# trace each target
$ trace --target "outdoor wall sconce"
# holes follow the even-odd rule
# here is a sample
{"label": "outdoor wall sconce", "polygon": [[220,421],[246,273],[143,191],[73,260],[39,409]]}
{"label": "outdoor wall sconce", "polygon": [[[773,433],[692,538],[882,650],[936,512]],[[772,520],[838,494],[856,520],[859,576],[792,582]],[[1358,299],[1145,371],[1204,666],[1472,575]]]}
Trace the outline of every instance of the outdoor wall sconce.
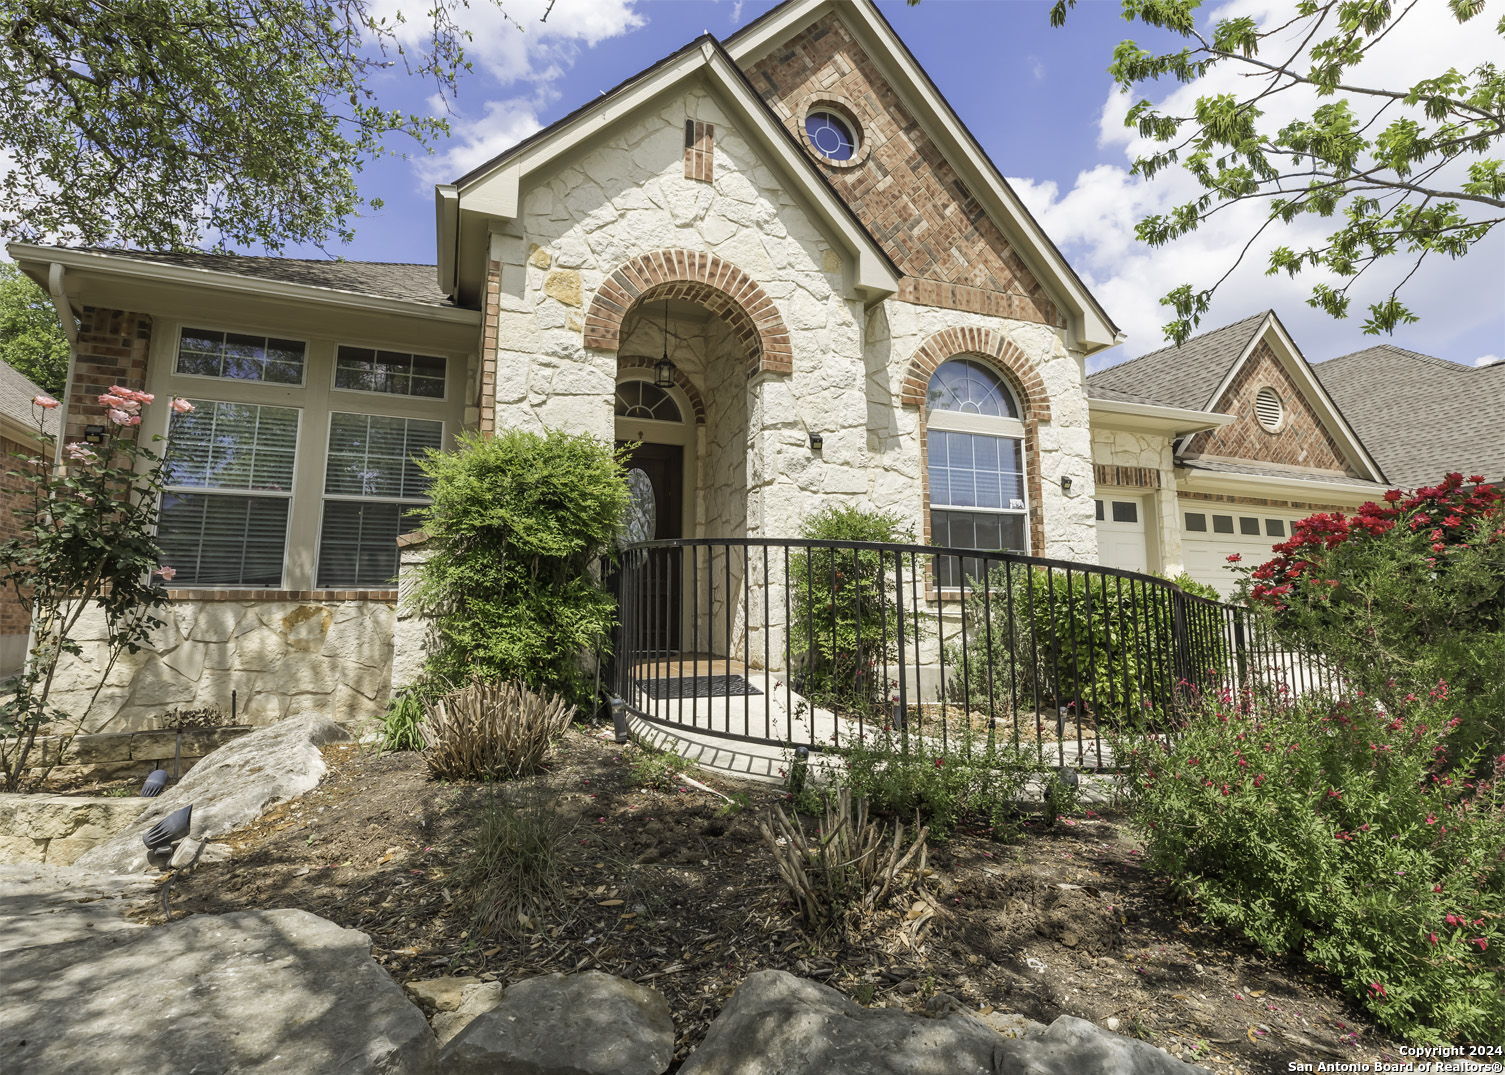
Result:
{"label": "outdoor wall sconce", "polygon": [[812,450],[818,452],[822,450],[823,446],[823,436],[819,433],[811,433],[809,437],[810,446]]}
{"label": "outdoor wall sconce", "polygon": [[84,438],[85,442],[91,444],[104,444],[106,433],[106,428],[101,425],[89,425],[85,427]]}
{"label": "outdoor wall sconce", "polygon": [[1060,480],[1060,487],[1063,493],[1069,495],[1072,489],[1073,479],[1069,476],[1062,476]]}

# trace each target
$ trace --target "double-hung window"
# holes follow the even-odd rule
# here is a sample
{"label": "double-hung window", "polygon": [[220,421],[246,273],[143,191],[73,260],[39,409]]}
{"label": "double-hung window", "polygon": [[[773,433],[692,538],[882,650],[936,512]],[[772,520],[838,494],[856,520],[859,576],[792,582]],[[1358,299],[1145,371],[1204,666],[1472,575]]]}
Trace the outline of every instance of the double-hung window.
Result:
{"label": "double-hung window", "polygon": [[[1001,379],[983,364],[968,359],[955,358],[943,363],[931,378],[927,395],[926,426],[927,470],[932,543],[940,546],[998,551],[1027,552],[1026,504],[1022,423],[1016,399]],[[961,586],[963,576],[982,570],[982,562],[939,556],[936,580],[945,588]]]}

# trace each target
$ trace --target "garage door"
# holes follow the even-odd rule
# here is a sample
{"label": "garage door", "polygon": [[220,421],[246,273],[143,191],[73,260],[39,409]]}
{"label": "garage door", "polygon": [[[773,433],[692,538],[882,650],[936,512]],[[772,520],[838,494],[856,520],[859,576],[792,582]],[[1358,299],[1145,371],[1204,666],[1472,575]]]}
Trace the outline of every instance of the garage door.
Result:
{"label": "garage door", "polygon": [[1095,510],[1099,550],[1099,562],[1105,566],[1141,572],[1148,571],[1148,561],[1144,510],[1141,498],[1107,496],[1096,500]]}
{"label": "garage door", "polygon": [[1272,546],[1285,540],[1290,534],[1292,523],[1304,515],[1261,512],[1257,514],[1200,505],[1193,507],[1182,504],[1182,529],[1183,557],[1188,574],[1198,581],[1214,586],[1225,595],[1231,593],[1237,580],[1226,558],[1231,554],[1240,553],[1247,567],[1272,559]]}

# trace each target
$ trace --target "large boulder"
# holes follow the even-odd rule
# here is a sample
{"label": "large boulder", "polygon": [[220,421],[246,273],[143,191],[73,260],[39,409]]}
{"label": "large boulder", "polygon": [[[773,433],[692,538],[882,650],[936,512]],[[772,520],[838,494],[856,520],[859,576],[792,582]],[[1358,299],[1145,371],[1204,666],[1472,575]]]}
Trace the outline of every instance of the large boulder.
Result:
{"label": "large boulder", "polygon": [[142,836],[154,824],[185,805],[193,804],[192,835],[201,840],[212,839],[252,822],[273,805],[316,788],[328,768],[319,749],[327,744],[349,741],[349,735],[339,724],[318,715],[285,720],[241,737],[212,752],[190,770],[181,782],[152,800],[125,831],[83,853],[74,863],[79,867],[127,873],[138,872],[148,867]]}
{"label": "large boulder", "polygon": [[762,971],[747,977],[712,1024],[704,1040],[680,1069],[680,1075],[991,1075],[1189,1075],[1202,1072],[1145,1043],[1106,1032],[1081,1020],[1063,1015],[1047,1028],[1029,1027],[1022,1037],[1008,1039],[969,1015],[957,1011],[937,1020],[895,1009],[865,1009],[834,989],[778,971]]}
{"label": "large boulder", "polygon": [[552,974],[529,979],[506,988],[499,1005],[474,1017],[441,1051],[439,1069],[447,1075],[491,1075],[497,1071],[513,1075],[662,1075],[673,1056],[674,1027],[665,999],[655,990],[595,970],[578,975]]}
{"label": "large boulder", "polygon": [[[149,877],[85,871],[51,865],[31,864],[27,865],[0,865],[0,954],[24,948],[74,941],[118,930],[135,930],[144,928],[126,917],[134,906],[151,901],[156,889]],[[8,967],[8,957],[0,956],[0,967]],[[0,980],[6,980],[6,973],[0,970]]]}
{"label": "large boulder", "polygon": [[428,1073],[433,1067],[437,1045],[422,1014],[370,955],[370,938],[301,910],[277,910],[196,916],[156,928],[122,931],[67,943],[26,948],[5,955],[5,1004],[0,1007],[0,1034],[7,1075],[76,1075],[80,1072],[110,1072],[114,1075],[156,1075],[161,1072],[230,1073]]}

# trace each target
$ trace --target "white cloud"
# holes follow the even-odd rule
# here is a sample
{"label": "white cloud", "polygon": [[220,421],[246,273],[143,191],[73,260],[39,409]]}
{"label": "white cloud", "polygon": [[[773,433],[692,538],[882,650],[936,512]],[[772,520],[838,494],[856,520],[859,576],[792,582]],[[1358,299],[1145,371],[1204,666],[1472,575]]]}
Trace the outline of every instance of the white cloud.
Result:
{"label": "white cloud", "polygon": [[1473,366],[1481,368],[1501,363],[1505,363],[1505,356],[1497,354],[1486,354],[1478,356],[1473,362]]}
{"label": "white cloud", "polygon": [[[1171,288],[1186,281],[1202,287],[1222,277],[1265,219],[1261,206],[1247,203],[1223,209],[1192,234],[1158,250],[1141,243],[1133,233],[1136,221],[1194,198],[1201,187],[1175,167],[1147,182],[1132,175],[1127,164],[1152,147],[1123,123],[1131,98],[1111,91],[1099,117],[1098,144],[1105,162],[1080,173],[1066,191],[1053,181],[1009,180],[1129,337],[1125,346],[1098,359],[1105,365],[1164,345],[1162,327],[1172,313],[1158,301]],[[1276,245],[1317,245],[1338,225],[1333,220],[1303,218],[1290,225],[1274,226],[1252,245],[1241,266],[1223,284],[1201,328],[1212,328],[1265,308],[1275,308],[1311,358],[1317,359],[1352,350],[1366,303],[1382,298],[1410,267],[1409,263],[1377,264],[1351,292],[1355,316],[1338,323],[1306,305],[1309,289],[1323,277],[1310,271],[1294,279],[1263,275],[1267,252]],[[1441,70],[1440,56],[1463,71],[1487,59],[1497,43],[1478,20],[1460,27],[1442,5],[1416,8],[1396,32],[1376,46],[1352,76],[1354,83],[1405,86]],[[1427,337],[1415,336],[1407,345],[1433,353],[1445,353],[1444,343],[1499,316],[1484,303],[1462,299],[1478,292],[1477,264],[1505,257],[1505,235],[1496,235],[1474,251],[1472,273],[1465,262],[1430,261],[1407,287],[1403,298],[1422,315]],[[1248,93],[1250,80],[1227,67],[1193,83],[1169,89],[1160,102],[1164,111],[1187,115],[1197,97],[1220,92]],[[1262,23],[1291,16],[1284,0],[1234,0],[1212,13],[1213,19],[1245,14]],[[1310,113],[1315,99],[1301,90],[1268,98],[1266,110],[1275,124]]]}
{"label": "white cloud", "polygon": [[[644,25],[646,20],[637,7],[638,0],[560,0],[551,6],[550,0],[507,0],[502,6],[487,0],[477,0],[454,13],[459,25],[472,36],[465,50],[476,71],[461,84],[464,98],[450,106],[451,137],[435,155],[415,162],[415,169],[422,183],[449,182],[540,129],[540,112],[556,98],[551,85],[573,66],[584,50]],[[423,37],[422,19],[415,17],[405,24],[405,42],[418,45]],[[390,15],[412,0],[383,0],[381,13]],[[477,110],[466,103],[482,94],[489,94]],[[527,85],[526,93],[497,93],[522,84]],[[435,112],[444,113],[445,102],[435,101]]]}

